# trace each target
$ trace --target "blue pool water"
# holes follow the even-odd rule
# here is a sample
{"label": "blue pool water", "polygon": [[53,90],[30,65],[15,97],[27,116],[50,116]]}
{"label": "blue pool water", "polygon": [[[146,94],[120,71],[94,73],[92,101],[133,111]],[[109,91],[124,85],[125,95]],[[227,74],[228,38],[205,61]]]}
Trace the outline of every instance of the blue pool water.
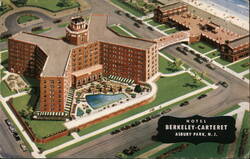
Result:
{"label": "blue pool water", "polygon": [[96,109],[105,105],[107,105],[123,99],[126,98],[126,95],[122,94],[108,95],[103,94],[99,94],[97,95],[87,95],[86,98],[87,101],[90,106],[94,109]]}

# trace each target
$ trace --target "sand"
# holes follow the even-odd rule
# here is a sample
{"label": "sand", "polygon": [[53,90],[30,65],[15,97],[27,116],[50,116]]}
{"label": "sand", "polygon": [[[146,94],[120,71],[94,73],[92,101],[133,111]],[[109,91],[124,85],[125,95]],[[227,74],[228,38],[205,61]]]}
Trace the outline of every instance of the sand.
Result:
{"label": "sand", "polygon": [[221,8],[216,7],[212,4],[204,2],[205,1],[195,0],[182,0],[185,2],[197,8],[201,9],[214,15],[221,18],[242,28],[249,31],[249,18],[248,20],[233,14],[234,13],[230,12],[226,9],[222,10]]}

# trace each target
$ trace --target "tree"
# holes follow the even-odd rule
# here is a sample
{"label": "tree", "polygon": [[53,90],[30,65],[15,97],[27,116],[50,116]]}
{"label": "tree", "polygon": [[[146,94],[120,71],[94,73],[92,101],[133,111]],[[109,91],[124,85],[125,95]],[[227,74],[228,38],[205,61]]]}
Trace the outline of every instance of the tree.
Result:
{"label": "tree", "polygon": [[201,77],[195,72],[194,71],[193,82],[196,83],[200,83],[201,79]]}
{"label": "tree", "polygon": [[203,80],[206,75],[206,72],[202,72],[200,75],[200,76]]}
{"label": "tree", "polygon": [[134,92],[139,93],[143,90],[142,89],[140,85],[136,85],[134,89]]}
{"label": "tree", "polygon": [[58,4],[56,5],[63,7],[67,7],[72,6],[72,0],[59,0]]}
{"label": "tree", "polygon": [[177,69],[181,69],[179,68],[183,65],[183,61],[181,59],[177,58],[178,59],[175,59],[174,63],[173,63],[176,68]]}
{"label": "tree", "polygon": [[88,108],[87,110],[86,108],[86,112],[87,114],[91,113],[92,110]]}

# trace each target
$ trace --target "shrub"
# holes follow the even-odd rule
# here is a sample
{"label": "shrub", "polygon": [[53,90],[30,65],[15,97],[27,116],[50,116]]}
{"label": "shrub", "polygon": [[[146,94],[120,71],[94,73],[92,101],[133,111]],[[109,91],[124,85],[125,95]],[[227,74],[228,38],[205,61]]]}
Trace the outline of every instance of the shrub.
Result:
{"label": "shrub", "polygon": [[88,108],[87,110],[86,108],[86,112],[87,114],[91,113],[92,110]]}
{"label": "shrub", "polygon": [[142,89],[140,85],[136,85],[134,91],[134,92],[139,93],[143,90]]}
{"label": "shrub", "polygon": [[136,94],[132,93],[134,94],[131,94],[131,97],[134,98],[136,97]]}

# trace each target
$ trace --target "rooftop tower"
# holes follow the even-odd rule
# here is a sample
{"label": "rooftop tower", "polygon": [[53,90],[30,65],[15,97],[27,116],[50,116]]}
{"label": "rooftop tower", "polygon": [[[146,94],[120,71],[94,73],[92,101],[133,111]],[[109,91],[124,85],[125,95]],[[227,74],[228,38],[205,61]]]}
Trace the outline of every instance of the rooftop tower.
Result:
{"label": "rooftop tower", "polygon": [[88,42],[88,25],[86,21],[80,16],[75,17],[71,18],[71,22],[66,28],[66,38],[69,43],[74,45],[78,45],[83,44]]}

